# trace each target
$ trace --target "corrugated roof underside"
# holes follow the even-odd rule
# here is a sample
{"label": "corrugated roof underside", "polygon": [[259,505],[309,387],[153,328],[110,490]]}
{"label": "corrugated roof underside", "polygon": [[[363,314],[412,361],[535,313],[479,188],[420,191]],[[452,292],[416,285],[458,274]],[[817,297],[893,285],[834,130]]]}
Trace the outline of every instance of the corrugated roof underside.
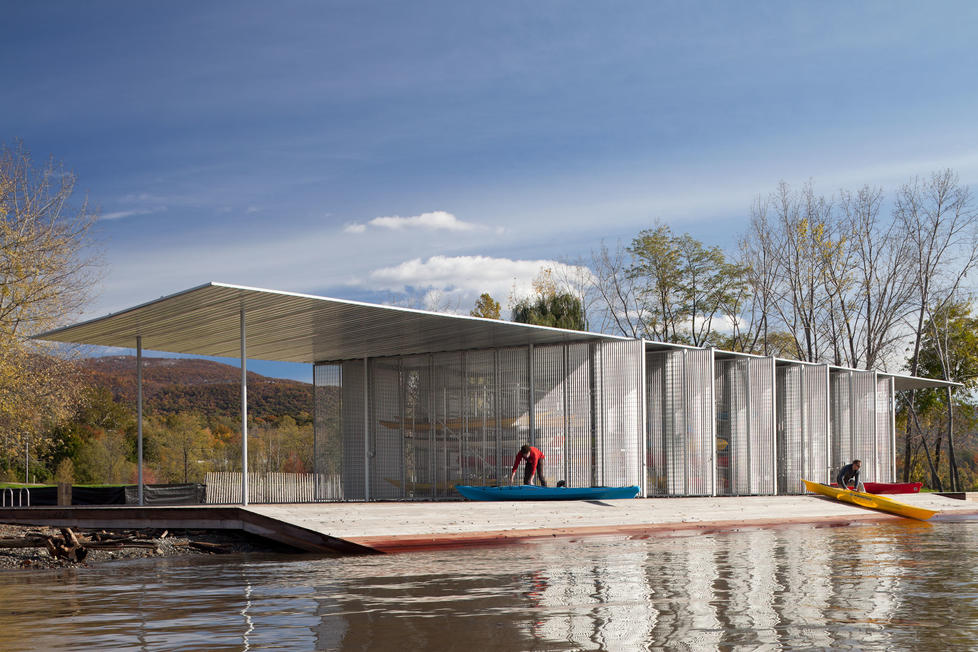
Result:
{"label": "corrugated roof underside", "polygon": [[98,319],[46,333],[37,337],[47,340],[117,347],[134,347],[136,335],[141,335],[144,349],[186,354],[232,357],[240,356],[240,308],[246,310],[247,354],[250,359],[304,362],[479,348],[489,348],[610,338],[588,333],[537,328],[511,322],[483,320],[240,287],[210,284]]}

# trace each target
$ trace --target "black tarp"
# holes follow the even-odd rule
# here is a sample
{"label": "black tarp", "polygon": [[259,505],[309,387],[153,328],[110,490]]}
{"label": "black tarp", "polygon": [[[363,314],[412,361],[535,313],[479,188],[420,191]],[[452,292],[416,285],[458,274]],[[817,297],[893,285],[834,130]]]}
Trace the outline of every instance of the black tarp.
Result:
{"label": "black tarp", "polygon": [[[202,484],[190,483],[186,484],[152,485],[144,485],[143,497],[145,505],[185,505],[204,504],[206,497],[206,486]],[[125,486],[125,503],[130,504],[138,504],[138,485]]]}
{"label": "black tarp", "polygon": [[[206,489],[204,484],[188,484],[154,485],[144,485],[144,503],[148,505],[186,505],[201,504],[205,503]],[[109,505],[138,504],[138,485],[110,487],[94,487],[72,486],[72,505]],[[29,501],[31,506],[46,506],[57,505],[57,487],[39,487],[30,489]],[[24,505],[28,503],[24,493]]]}

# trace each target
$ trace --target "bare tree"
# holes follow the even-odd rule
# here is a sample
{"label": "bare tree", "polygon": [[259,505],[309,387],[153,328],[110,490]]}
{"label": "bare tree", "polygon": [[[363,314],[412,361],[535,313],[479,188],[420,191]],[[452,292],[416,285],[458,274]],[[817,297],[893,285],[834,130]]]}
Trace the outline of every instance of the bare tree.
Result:
{"label": "bare tree", "polygon": [[628,337],[638,338],[643,337],[644,325],[640,312],[639,281],[631,274],[632,262],[628,250],[619,241],[613,250],[602,242],[597,250],[592,251],[591,259],[592,287],[588,294],[594,297],[593,303],[585,304],[594,306],[591,327],[601,332],[612,332]]}
{"label": "bare tree", "polygon": [[[911,258],[913,309],[911,313],[913,340],[909,369],[911,375],[917,375],[922,338],[926,335],[924,325],[929,316],[947,306],[978,262],[978,215],[967,186],[960,185],[958,177],[951,169],[933,173],[927,181],[917,178],[902,187],[896,201],[895,218],[900,224],[907,241]],[[904,479],[908,478],[912,459],[912,420],[908,419],[904,453]],[[913,391],[907,404],[913,412]]]}
{"label": "bare tree", "polygon": [[847,280],[837,286],[843,298],[840,304],[845,324],[846,350],[846,365],[853,367],[876,368],[885,363],[887,356],[904,334],[900,329],[909,308],[913,287],[908,244],[900,221],[892,220],[885,224],[879,218],[883,195],[882,189],[865,186],[855,193],[845,190],[840,191],[841,232],[846,239],[846,248],[850,260],[846,267]]}

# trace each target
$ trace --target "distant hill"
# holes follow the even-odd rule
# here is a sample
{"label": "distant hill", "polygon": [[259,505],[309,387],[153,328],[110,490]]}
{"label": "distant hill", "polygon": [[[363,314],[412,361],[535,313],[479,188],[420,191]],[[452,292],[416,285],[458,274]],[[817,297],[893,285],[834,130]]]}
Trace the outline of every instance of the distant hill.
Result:
{"label": "distant hill", "polygon": [[[148,412],[167,413],[196,410],[206,414],[233,417],[240,417],[240,368],[211,360],[143,357],[143,388],[144,404]],[[310,421],[313,410],[313,385],[297,381],[271,378],[248,371],[248,405],[250,415],[257,419],[290,415],[300,423]],[[83,366],[91,375],[92,382],[110,390],[117,401],[135,406],[137,392],[136,361],[134,356],[111,356],[85,359]]]}

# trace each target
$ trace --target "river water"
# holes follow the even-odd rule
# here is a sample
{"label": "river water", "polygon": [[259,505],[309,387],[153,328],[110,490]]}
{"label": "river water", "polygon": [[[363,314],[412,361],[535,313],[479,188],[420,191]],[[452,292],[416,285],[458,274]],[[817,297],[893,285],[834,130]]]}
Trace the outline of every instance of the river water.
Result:
{"label": "river water", "polygon": [[938,518],[932,523],[901,521],[833,527],[798,526],[640,539],[602,538],[563,539],[501,547],[351,558],[248,556],[137,560],[78,569],[0,571],[0,650],[235,650],[258,649],[311,650],[630,650],[658,648],[705,650],[830,648],[837,649],[974,649],[978,638],[978,520]]}

